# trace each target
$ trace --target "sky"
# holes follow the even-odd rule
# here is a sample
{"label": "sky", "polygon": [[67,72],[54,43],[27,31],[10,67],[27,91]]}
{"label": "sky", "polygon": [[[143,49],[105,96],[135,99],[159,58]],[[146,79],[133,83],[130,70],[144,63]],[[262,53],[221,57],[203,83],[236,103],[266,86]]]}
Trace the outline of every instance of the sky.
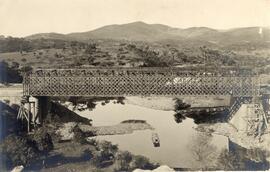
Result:
{"label": "sky", "polygon": [[142,21],[151,24],[158,23],[180,28],[197,27],[210,27],[216,29],[226,29],[240,27],[250,27],[255,26],[270,27],[270,0],[0,0],[0,35],[21,37],[37,33],[53,32],[62,33],[82,32],[92,30],[106,25],[115,24],[120,24],[129,23],[137,21]]}

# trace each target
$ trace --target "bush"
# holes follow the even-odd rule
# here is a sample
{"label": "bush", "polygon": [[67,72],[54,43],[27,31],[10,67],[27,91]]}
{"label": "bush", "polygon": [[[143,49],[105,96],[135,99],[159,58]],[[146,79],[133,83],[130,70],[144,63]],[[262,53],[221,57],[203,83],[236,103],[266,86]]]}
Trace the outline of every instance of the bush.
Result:
{"label": "bush", "polygon": [[117,145],[110,144],[112,143],[107,141],[103,141],[99,143],[97,149],[98,147],[98,150],[96,154],[94,156],[92,160],[92,163],[97,167],[105,167],[112,164],[115,158],[115,155],[118,150],[118,149]]}
{"label": "bush", "polygon": [[114,170],[115,172],[122,171],[130,171],[130,162],[132,161],[132,157],[133,158],[131,153],[127,151],[122,151],[124,152],[119,152],[116,157],[117,160],[116,167]]}
{"label": "bush", "polygon": [[115,172],[122,171],[132,171],[136,169],[152,170],[158,167],[160,165],[152,163],[151,163],[148,158],[144,157],[145,156],[137,155],[135,156],[131,154],[131,153],[127,151],[123,151],[123,152],[118,153],[116,159],[117,160],[116,167],[114,170]]}
{"label": "bush", "polygon": [[26,62],[27,60],[24,58],[21,59],[22,62]]}
{"label": "bush", "polygon": [[74,135],[74,141],[77,142],[78,142],[82,144],[86,144],[87,142],[86,137],[84,133],[78,126],[77,124],[73,129]]}
{"label": "bush", "polygon": [[20,71],[23,72],[29,72],[33,70],[34,69],[30,66],[26,66],[22,67]]}
{"label": "bush", "polygon": [[17,136],[12,134],[12,135],[7,136],[6,138],[1,145],[1,153],[0,151],[1,158],[7,160],[3,163],[11,165],[9,167],[14,166],[22,165],[26,166],[28,165],[37,159],[39,155],[39,151],[34,142],[26,138],[21,136]]}
{"label": "bush", "polygon": [[48,132],[47,134],[46,128],[40,128],[39,130],[35,131],[34,135],[32,137],[35,142],[37,146],[39,151],[44,154],[47,155],[52,149],[53,151],[53,144],[51,136]]}
{"label": "bush", "polygon": [[158,165],[159,164],[154,164],[150,163],[149,159],[145,157],[140,155],[136,155],[136,157],[135,155],[131,164],[131,168],[133,169],[140,168],[138,169],[150,170],[155,169]]}
{"label": "bush", "polygon": [[190,105],[183,102],[181,99],[175,98],[174,101],[175,99],[174,111],[177,112],[179,110],[190,108]]}
{"label": "bush", "polygon": [[89,145],[97,146],[97,141],[94,139],[90,139],[86,141],[88,142]]}

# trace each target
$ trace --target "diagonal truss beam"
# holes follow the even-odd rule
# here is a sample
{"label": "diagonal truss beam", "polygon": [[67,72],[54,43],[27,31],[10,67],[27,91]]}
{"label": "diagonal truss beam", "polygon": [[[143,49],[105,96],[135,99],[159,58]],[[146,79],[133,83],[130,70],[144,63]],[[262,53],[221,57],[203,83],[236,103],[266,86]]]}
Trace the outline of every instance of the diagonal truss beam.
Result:
{"label": "diagonal truss beam", "polygon": [[172,96],[181,95],[192,96],[209,95],[207,96],[229,95],[237,97],[246,97],[255,96],[259,94],[258,78],[251,73],[240,73],[236,71],[227,70],[222,72],[218,70],[207,73],[203,71],[188,70],[184,70],[177,68],[104,68],[91,68],[89,69],[47,69],[37,70],[27,73],[24,77],[24,95],[33,96],[108,96],[112,97],[119,96],[150,96],[148,95]]}

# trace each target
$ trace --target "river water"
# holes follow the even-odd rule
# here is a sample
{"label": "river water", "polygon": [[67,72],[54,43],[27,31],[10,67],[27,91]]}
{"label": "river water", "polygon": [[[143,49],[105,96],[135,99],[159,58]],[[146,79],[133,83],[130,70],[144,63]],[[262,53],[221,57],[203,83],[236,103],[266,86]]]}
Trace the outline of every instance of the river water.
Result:
{"label": "river water", "polygon": [[[134,119],[145,120],[155,129],[153,130],[136,131],[131,134],[121,135],[99,136],[96,138],[99,140],[106,140],[118,145],[119,149],[123,150],[127,150],[134,154],[147,156],[152,161],[168,165],[172,167],[194,167],[194,158],[190,149],[189,148],[193,137],[196,137],[197,131],[193,128],[197,126],[194,124],[192,119],[187,118],[181,123],[177,124],[174,119],[174,111],[165,111],[147,108],[129,104],[124,105],[111,103],[105,105],[97,104],[96,108],[91,111],[87,110],[83,111],[76,111],[79,115],[89,118],[93,120],[93,125],[98,126],[113,125],[118,124],[124,120]],[[228,144],[227,138],[222,136],[214,135],[212,143],[219,148],[226,148]],[[153,132],[157,132],[160,140],[160,147],[154,147],[151,138]]]}

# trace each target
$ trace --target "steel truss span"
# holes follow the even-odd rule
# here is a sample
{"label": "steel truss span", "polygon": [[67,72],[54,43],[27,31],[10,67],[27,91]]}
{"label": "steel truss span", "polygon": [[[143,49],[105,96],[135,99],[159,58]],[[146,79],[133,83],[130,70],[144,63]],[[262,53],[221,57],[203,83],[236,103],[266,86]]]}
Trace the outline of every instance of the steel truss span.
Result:
{"label": "steel truss span", "polygon": [[205,95],[209,96],[228,95],[239,97],[247,97],[259,95],[258,77],[250,72],[241,72],[230,70],[225,71],[217,70],[210,72],[205,72],[197,70],[185,70],[178,68],[94,68],[88,69],[46,69],[36,70],[26,73],[24,77],[24,95],[29,96],[104,96],[108,97],[125,96],[148,96],[152,95],[159,96],[175,96],[179,95],[194,96],[201,96]]}

